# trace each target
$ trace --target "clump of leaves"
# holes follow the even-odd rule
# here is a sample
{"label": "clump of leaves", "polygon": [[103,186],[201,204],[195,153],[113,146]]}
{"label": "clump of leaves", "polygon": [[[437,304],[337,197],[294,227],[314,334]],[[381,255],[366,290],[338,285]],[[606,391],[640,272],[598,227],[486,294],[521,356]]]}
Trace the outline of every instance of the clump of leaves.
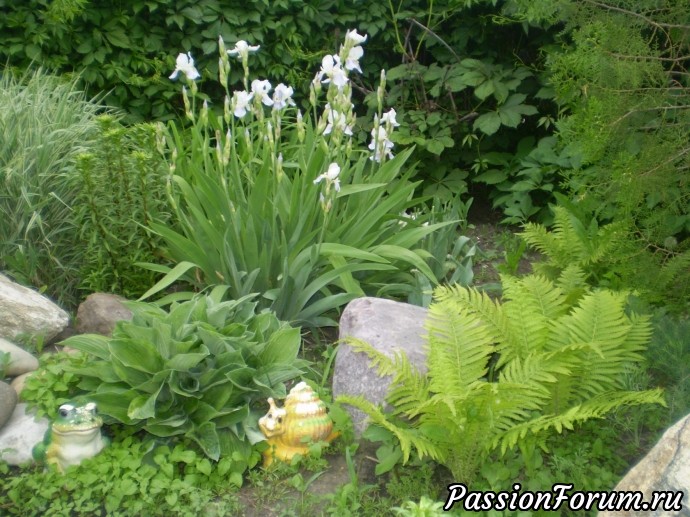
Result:
{"label": "clump of leaves", "polygon": [[21,393],[21,399],[31,406],[37,406],[37,416],[45,415],[50,418],[54,418],[60,405],[85,393],[77,387],[81,378],[72,371],[75,368],[87,367],[89,359],[86,353],[68,353],[63,351],[56,353],[44,353],[39,359],[40,367],[26,379],[24,388]]}
{"label": "clump of leaves", "polygon": [[63,343],[96,357],[85,367],[72,370],[81,378],[80,389],[90,392],[89,397],[110,420],[133,426],[159,437],[183,436],[194,441],[209,458],[215,460],[229,455],[246,468],[252,444],[264,439],[257,426],[258,415],[251,410],[252,403],[269,397],[282,398],[286,393],[285,382],[300,375],[307,362],[296,358],[301,344],[300,330],[281,322],[270,312],[256,313],[252,296],[221,302],[225,289],[218,288],[209,294],[171,305],[169,312],[153,305],[139,302],[129,302],[128,306],[133,313],[133,321],[121,321],[115,327],[112,338],[96,335],[73,336]]}
{"label": "clump of leaves", "polygon": [[394,434],[400,443],[404,461],[408,460],[413,449],[422,457],[431,457],[449,468],[455,480],[470,483],[493,450],[504,452],[517,445],[522,449],[544,445],[548,432],[572,429],[576,423],[599,417],[618,407],[634,404],[663,403],[661,390],[627,391],[623,390],[626,368],[643,360],[641,354],[648,343],[651,331],[648,317],[626,314],[626,296],[612,291],[584,291],[580,296],[571,297],[564,286],[535,274],[520,279],[502,277],[505,301],[499,304],[477,290],[454,286],[437,288],[426,325],[428,332],[428,376],[412,367],[404,353],[392,358],[378,352],[366,343],[352,340],[352,347],[370,356],[381,375],[393,375],[393,381],[387,400],[394,410],[388,415],[363,398],[343,396],[337,400],[353,405],[369,414],[371,420]]}

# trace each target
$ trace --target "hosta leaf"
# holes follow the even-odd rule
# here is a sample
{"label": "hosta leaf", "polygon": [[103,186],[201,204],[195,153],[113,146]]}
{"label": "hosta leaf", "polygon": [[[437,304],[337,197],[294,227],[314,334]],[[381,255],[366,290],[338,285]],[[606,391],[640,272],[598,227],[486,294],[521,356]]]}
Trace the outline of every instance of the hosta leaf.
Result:
{"label": "hosta leaf", "polygon": [[151,374],[155,374],[163,368],[163,359],[156,348],[151,343],[144,341],[138,341],[119,339],[112,339],[109,343],[108,348],[111,354],[126,367]]}
{"label": "hosta leaf", "polygon": [[212,459],[217,461],[220,457],[220,443],[215,424],[211,422],[204,422],[190,434],[190,437],[196,441],[207,456]]}
{"label": "hosta leaf", "polygon": [[203,346],[198,348],[199,352],[195,353],[177,354],[167,361],[165,363],[165,368],[182,372],[186,372],[199,365],[205,358],[209,356],[209,352],[207,348]]}
{"label": "hosta leaf", "polygon": [[299,328],[292,328],[286,327],[272,334],[266,346],[259,356],[260,362],[265,365],[280,363],[285,363],[289,364],[296,359],[301,343],[301,333]]}
{"label": "hosta leaf", "polygon": [[108,348],[109,338],[105,336],[93,334],[84,334],[82,335],[72,336],[63,341],[62,340],[62,345],[71,347],[102,359],[107,360],[111,357]]}

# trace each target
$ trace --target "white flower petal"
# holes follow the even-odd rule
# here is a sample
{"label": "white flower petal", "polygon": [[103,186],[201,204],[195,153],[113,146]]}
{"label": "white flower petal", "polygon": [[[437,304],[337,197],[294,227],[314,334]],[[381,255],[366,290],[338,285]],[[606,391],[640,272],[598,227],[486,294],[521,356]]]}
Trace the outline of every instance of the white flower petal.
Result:
{"label": "white flower petal", "polygon": [[354,29],[355,30],[351,30],[347,31],[346,36],[346,40],[348,40],[356,45],[363,43],[367,40],[368,35],[361,35]]}

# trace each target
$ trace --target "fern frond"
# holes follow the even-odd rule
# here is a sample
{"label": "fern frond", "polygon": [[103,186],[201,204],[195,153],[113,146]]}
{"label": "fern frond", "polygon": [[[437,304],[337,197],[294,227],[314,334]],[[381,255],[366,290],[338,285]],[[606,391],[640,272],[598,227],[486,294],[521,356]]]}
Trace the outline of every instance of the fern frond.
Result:
{"label": "fern frond", "polygon": [[534,310],[534,312],[548,319],[557,318],[566,312],[564,292],[550,280],[544,276],[532,274],[518,279],[502,275],[501,280],[503,287],[503,297],[508,300],[523,304],[528,306]]}
{"label": "fern frond", "polygon": [[462,309],[456,301],[450,299],[432,304],[429,308],[429,313],[425,326],[428,331],[428,355],[427,362],[430,373],[429,390],[436,394],[440,394],[448,399],[447,407],[454,413],[455,407],[451,400],[465,397],[473,384],[484,377],[488,371],[488,364],[493,351],[492,336],[476,315]]}
{"label": "fern frond", "polygon": [[554,415],[544,415],[511,428],[495,438],[491,444],[495,447],[500,445],[502,453],[514,446],[529,433],[537,434],[552,428],[561,433],[563,428],[572,429],[576,423],[593,418],[600,418],[610,411],[624,406],[657,403],[665,405],[661,388],[638,392],[623,392],[617,391],[603,393],[569,409],[563,413]]}
{"label": "fern frond", "polygon": [[588,294],[581,299],[579,305],[567,316],[559,320],[561,331],[569,335],[568,343],[580,342],[587,343],[607,343],[609,347],[615,347],[622,343],[629,329],[629,324],[624,312],[625,295],[603,290]]}
{"label": "fern frond", "polygon": [[568,263],[573,261],[580,262],[587,262],[589,254],[587,247],[590,241],[588,233],[585,227],[575,214],[570,212],[567,208],[560,206],[553,206],[554,217],[553,232],[560,242],[567,256],[561,256],[559,263],[560,267],[565,267]]}
{"label": "fern frond", "polygon": [[356,408],[362,411],[368,415],[370,420],[393,433],[399,441],[405,464],[408,460],[414,446],[420,458],[429,457],[437,461],[443,461],[443,455],[439,447],[426,437],[423,433],[411,426],[399,426],[390,421],[386,414],[383,413],[379,407],[373,404],[361,396],[353,396],[341,395],[336,398],[337,403],[347,404]]}
{"label": "fern frond", "polygon": [[452,301],[470,314],[475,314],[485,327],[491,334],[493,342],[499,345],[505,343],[511,339],[507,320],[502,307],[498,302],[491,299],[485,292],[481,292],[475,289],[464,287],[456,284],[447,286],[438,286],[434,291],[434,300],[440,302]]}
{"label": "fern frond", "polygon": [[583,269],[578,265],[574,264],[568,264],[560,273],[556,280],[556,285],[566,294],[565,303],[570,309],[589,289],[587,283],[587,275]]}
{"label": "fern frond", "polygon": [[547,396],[550,392],[550,386],[558,380],[558,375],[567,375],[572,371],[566,366],[567,362],[560,357],[555,360],[553,354],[533,354],[523,359],[517,358],[509,363],[501,372],[499,376],[499,384],[506,383],[520,385],[530,385],[536,394],[542,394]]}
{"label": "fern frond", "polygon": [[657,288],[661,290],[666,288],[670,288],[672,283],[680,276],[683,275],[687,279],[690,268],[690,250],[685,251],[685,252],[675,255],[662,266],[656,280]]}
{"label": "fern frond", "polygon": [[560,265],[566,262],[568,258],[566,252],[563,248],[563,243],[559,236],[553,233],[548,231],[546,227],[540,224],[534,223],[526,223],[523,227],[523,231],[517,234],[534,249],[547,257],[554,263]]}
{"label": "fern frond", "polygon": [[626,229],[626,223],[622,222],[615,222],[607,224],[601,227],[596,227],[596,219],[592,219],[592,226],[594,226],[594,230],[589,232],[590,236],[588,251],[583,261],[588,264],[594,264],[608,258],[612,255],[615,255],[615,251],[620,245],[621,238],[627,234]]}
{"label": "fern frond", "polygon": [[650,341],[652,336],[653,330],[651,322],[651,317],[648,315],[640,315],[632,313],[628,319],[630,324],[629,330],[625,339],[625,352],[629,355],[625,358],[631,361],[636,362],[643,360],[643,356],[637,352],[643,352]]}
{"label": "fern frond", "polygon": [[343,341],[350,346],[354,351],[366,354],[371,360],[371,367],[376,369],[379,376],[384,376],[389,375],[393,376],[399,373],[399,368],[402,362],[401,356],[402,352],[398,353],[391,357],[375,349],[373,346],[361,339],[352,337],[348,337]]}
{"label": "fern frond", "polygon": [[405,414],[412,417],[417,414],[420,404],[429,399],[429,382],[427,376],[415,368],[401,350],[391,357],[375,349],[371,345],[360,339],[348,337],[345,341],[354,351],[364,353],[371,359],[371,366],[377,370],[378,375],[392,377],[386,400],[394,409],[394,415]]}
{"label": "fern frond", "polygon": [[501,277],[504,288],[504,296],[508,301],[504,303],[503,308],[509,323],[510,334],[512,339],[504,346],[498,347],[501,354],[497,367],[501,367],[515,358],[524,358],[536,351],[541,351],[545,345],[549,334],[547,322],[565,313],[564,297],[563,292],[544,276],[536,275],[530,275],[522,278]]}

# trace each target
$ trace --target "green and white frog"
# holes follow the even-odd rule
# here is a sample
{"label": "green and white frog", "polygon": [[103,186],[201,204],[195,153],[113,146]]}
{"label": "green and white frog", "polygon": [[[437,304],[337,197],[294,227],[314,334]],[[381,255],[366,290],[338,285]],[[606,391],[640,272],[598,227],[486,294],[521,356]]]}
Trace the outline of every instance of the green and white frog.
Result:
{"label": "green and white frog", "polygon": [[64,472],[67,467],[79,464],[85,459],[95,456],[108,444],[108,440],[101,435],[102,418],[98,414],[96,403],[90,402],[82,406],[71,403],[65,403],[59,407],[57,418],[47,430],[42,441],[35,445],[32,451],[34,459],[47,465],[55,465],[60,472]]}

